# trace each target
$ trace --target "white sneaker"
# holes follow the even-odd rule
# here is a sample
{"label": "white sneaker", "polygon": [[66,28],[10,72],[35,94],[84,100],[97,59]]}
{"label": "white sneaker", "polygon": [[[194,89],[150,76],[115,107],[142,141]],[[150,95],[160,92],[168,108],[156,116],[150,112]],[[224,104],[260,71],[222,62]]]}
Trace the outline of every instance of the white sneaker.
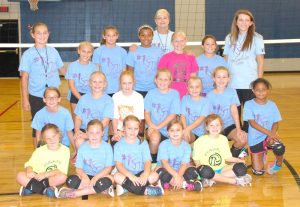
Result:
{"label": "white sneaker", "polygon": [[238,157],[239,158],[241,159],[248,156],[248,150],[245,148],[243,148],[240,153]]}
{"label": "white sneaker", "polygon": [[129,191],[127,191],[127,190],[120,185],[117,184],[116,187],[116,192],[117,196],[120,196]]}
{"label": "white sneaker", "polygon": [[102,192],[104,194],[106,194],[112,197],[116,196],[115,195],[114,190],[114,188],[112,184],[108,189]]}
{"label": "white sneaker", "polygon": [[203,185],[203,187],[211,187],[215,184],[217,183],[211,179],[207,179],[203,178],[201,181]]}
{"label": "white sneaker", "polygon": [[243,187],[248,185],[251,186],[252,184],[251,185],[252,181],[252,177],[248,174],[246,174],[246,175],[238,177],[235,178],[236,182],[236,185],[244,186]]}

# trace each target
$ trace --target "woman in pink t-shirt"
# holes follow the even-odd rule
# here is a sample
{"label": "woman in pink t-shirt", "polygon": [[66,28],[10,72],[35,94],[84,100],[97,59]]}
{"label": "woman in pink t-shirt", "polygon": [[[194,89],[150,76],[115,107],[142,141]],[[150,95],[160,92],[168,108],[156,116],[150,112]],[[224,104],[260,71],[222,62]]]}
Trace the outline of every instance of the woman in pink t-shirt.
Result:
{"label": "woman in pink t-shirt", "polygon": [[171,87],[177,90],[180,94],[181,99],[187,92],[187,82],[191,76],[195,76],[199,69],[196,60],[195,56],[187,53],[184,50],[187,41],[185,33],[181,31],[173,33],[172,40],[172,44],[174,48],[172,52],[165,54],[160,60],[158,65],[158,69],[166,68],[171,71],[173,81]]}

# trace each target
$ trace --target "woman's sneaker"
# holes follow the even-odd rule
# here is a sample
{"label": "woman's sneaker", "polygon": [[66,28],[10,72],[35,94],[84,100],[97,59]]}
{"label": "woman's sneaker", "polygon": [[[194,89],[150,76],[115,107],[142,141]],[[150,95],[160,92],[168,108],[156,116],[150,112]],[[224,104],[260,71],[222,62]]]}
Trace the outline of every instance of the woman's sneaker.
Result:
{"label": "woman's sneaker", "polygon": [[211,187],[215,184],[217,183],[211,179],[206,179],[204,178],[200,181],[202,182],[202,186],[205,187]]}
{"label": "woman's sneaker", "polygon": [[236,182],[236,185],[244,186],[243,187],[248,185],[251,186],[252,184],[251,185],[252,181],[252,177],[248,174],[244,174],[246,175],[238,177],[235,178]]}
{"label": "woman's sneaker", "polygon": [[56,197],[57,192],[58,194],[58,189],[55,187],[48,187],[43,191],[43,195],[46,195],[48,197]]}
{"label": "woman's sneaker", "polygon": [[74,195],[75,190],[74,189],[66,188],[68,187],[63,187],[54,195],[58,198],[73,198],[75,197],[75,193]]}
{"label": "woman's sneaker", "polygon": [[199,181],[187,181],[186,183],[185,181],[184,188],[185,189],[188,191],[202,191],[203,187],[201,182]]}
{"label": "woman's sneaker", "polygon": [[22,186],[21,186],[19,191],[19,195],[22,196],[30,195],[34,193],[30,190]]}
{"label": "woman's sneaker", "polygon": [[278,166],[276,163],[276,159],[275,162],[270,164],[268,167],[267,172],[267,173],[271,175],[277,173],[282,167],[283,166]]}
{"label": "woman's sneaker", "polygon": [[116,196],[115,195],[114,190],[114,188],[112,184],[109,188],[102,192],[104,194],[106,194],[112,197]]}
{"label": "woman's sneaker", "polygon": [[127,190],[120,185],[117,184],[116,187],[116,192],[117,196],[120,196],[129,191],[127,191]]}
{"label": "woman's sneaker", "polygon": [[153,186],[149,185],[151,186],[147,186],[145,191],[145,195],[156,196],[160,196],[164,194],[164,191],[162,187],[158,185],[157,186]]}

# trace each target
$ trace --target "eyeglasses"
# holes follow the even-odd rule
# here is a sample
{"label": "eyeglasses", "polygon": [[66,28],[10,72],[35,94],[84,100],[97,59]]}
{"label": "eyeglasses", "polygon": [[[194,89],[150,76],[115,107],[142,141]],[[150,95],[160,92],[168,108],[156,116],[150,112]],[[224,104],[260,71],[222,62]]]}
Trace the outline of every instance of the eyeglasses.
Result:
{"label": "eyeglasses", "polygon": [[44,98],[48,101],[55,100],[56,100],[60,97],[56,96],[52,96],[54,97],[49,96]]}

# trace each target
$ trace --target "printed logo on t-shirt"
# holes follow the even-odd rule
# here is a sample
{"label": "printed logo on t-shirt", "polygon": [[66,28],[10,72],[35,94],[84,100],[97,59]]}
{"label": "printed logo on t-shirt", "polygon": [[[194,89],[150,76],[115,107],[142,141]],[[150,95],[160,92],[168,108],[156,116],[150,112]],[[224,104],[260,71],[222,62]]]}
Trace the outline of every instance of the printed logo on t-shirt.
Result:
{"label": "printed logo on t-shirt", "polygon": [[56,164],[52,164],[54,165],[49,166],[46,168],[46,172],[52,171],[56,169],[57,169],[57,165]]}
{"label": "printed logo on t-shirt", "polygon": [[126,167],[127,165],[129,169],[135,170],[139,170],[143,169],[143,161],[142,163],[141,158],[135,157],[134,155],[128,154],[122,154],[122,164],[123,162]]}
{"label": "printed logo on t-shirt", "polygon": [[107,73],[106,75],[111,77],[112,78],[119,78],[120,72],[121,74],[122,69],[121,65],[118,63],[114,63],[111,59],[110,57],[103,57],[101,60],[101,65],[106,64],[108,68]]}
{"label": "printed logo on t-shirt", "polygon": [[187,71],[186,64],[184,62],[181,62],[174,64],[174,77],[173,81],[178,82],[186,82],[187,80],[187,74],[186,69]]}
{"label": "printed logo on t-shirt", "polygon": [[101,166],[103,165],[99,163],[99,161],[94,160],[91,158],[87,158],[89,159],[84,159],[83,161],[84,163],[89,169],[92,174],[96,174],[100,172],[104,167],[105,166]]}
{"label": "printed logo on t-shirt", "polygon": [[137,61],[142,63],[140,64],[144,66],[143,68],[138,68],[140,69],[139,72],[141,74],[149,75],[153,75],[157,72],[154,70],[155,66],[154,68],[155,61],[152,60],[152,58],[146,55],[137,55]]}
{"label": "printed logo on t-shirt", "polygon": [[222,159],[219,153],[215,153],[211,155],[210,154],[209,161],[209,165],[212,166],[217,166],[221,165],[222,161]]}

